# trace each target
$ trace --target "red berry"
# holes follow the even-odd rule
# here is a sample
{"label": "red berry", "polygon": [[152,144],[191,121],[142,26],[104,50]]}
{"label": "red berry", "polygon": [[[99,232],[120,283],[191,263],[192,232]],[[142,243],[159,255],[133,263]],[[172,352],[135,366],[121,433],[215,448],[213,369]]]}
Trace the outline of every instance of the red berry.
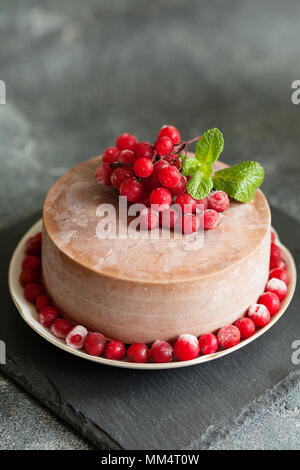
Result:
{"label": "red berry", "polygon": [[255,325],[254,321],[250,318],[245,317],[238,320],[237,321],[235,325],[240,331],[241,337],[242,339],[246,339],[252,336],[255,332]]}
{"label": "red berry", "polygon": [[89,333],[84,342],[84,347],[87,353],[93,356],[101,356],[103,352],[105,346],[106,340],[104,336],[100,333],[95,332],[93,333]]}
{"label": "red berry", "polygon": [[123,181],[129,178],[133,177],[133,169],[130,167],[119,167],[114,170],[111,175],[111,183],[116,189],[120,189],[120,187]]}
{"label": "red berry", "polygon": [[150,176],[152,174],[153,170],[153,164],[151,160],[145,157],[143,158],[138,158],[135,162],[133,167],[135,174],[139,177],[146,178]]}
{"label": "red berry", "polygon": [[127,356],[130,362],[143,363],[147,362],[148,359],[150,355],[150,352],[148,348],[145,344],[141,343],[134,343],[128,348],[127,352]]}
{"label": "red berry", "polygon": [[148,206],[149,204],[149,193],[145,192],[144,192],[141,197],[138,201],[139,204],[143,204],[144,206]]}
{"label": "red berry", "polygon": [[115,360],[119,360],[123,358],[124,357],[126,353],[126,349],[124,344],[120,341],[114,340],[107,342],[104,350],[104,354],[107,359]]}
{"label": "red berry", "polygon": [[137,143],[137,139],[134,135],[127,133],[123,133],[118,137],[116,141],[116,145],[119,150],[126,150],[126,149],[135,151],[134,150]]}
{"label": "red berry", "polygon": [[66,344],[72,348],[77,350],[82,348],[84,344],[86,338],[88,334],[88,332],[86,328],[80,325],[77,325],[70,330],[66,337]]}
{"label": "red berry", "polygon": [[97,168],[95,172],[95,178],[99,184],[105,185],[107,186],[111,185],[111,179],[112,171],[113,171],[109,163],[101,163]]}
{"label": "red berry", "polygon": [[171,361],[173,356],[173,349],[171,345],[168,342],[164,341],[156,340],[153,344],[151,348],[151,358],[153,362],[160,363],[167,363]]}
{"label": "red berry", "polygon": [[235,326],[234,325],[231,325],[223,327],[219,330],[217,335],[219,344],[223,349],[227,349],[232,347],[236,345],[240,342],[240,337],[241,337],[239,329]]}
{"label": "red berry", "polygon": [[36,300],[36,308],[37,312],[40,312],[41,309],[45,307],[50,305],[50,300],[48,296],[46,295],[40,295]]}
{"label": "red berry", "polygon": [[102,160],[104,163],[108,163],[110,164],[115,162],[116,161],[119,154],[119,149],[118,149],[115,147],[109,147],[104,151],[103,155]]}
{"label": "red berry", "polygon": [[162,127],[158,134],[158,139],[162,138],[163,137],[167,137],[172,140],[173,145],[175,145],[179,144],[181,140],[181,136],[177,128],[171,125],[166,125]]}
{"label": "red berry", "polygon": [[271,233],[271,243],[275,243],[275,241],[276,237],[274,232],[272,230]]}
{"label": "red berry", "polygon": [[273,292],[265,292],[260,296],[258,300],[258,304],[262,304],[266,306],[266,307],[270,313],[271,316],[275,315],[279,310],[280,308],[280,300],[277,295]]}
{"label": "red berry", "polygon": [[184,214],[181,219],[180,221],[182,233],[186,234],[190,234],[199,230],[200,225],[200,221],[199,217],[192,214]]}
{"label": "red berry", "polygon": [[39,257],[35,255],[29,255],[23,260],[22,265],[22,269],[24,270],[31,269],[36,270],[40,268],[41,262],[40,257]]}
{"label": "red berry", "polygon": [[30,283],[26,285],[24,289],[24,295],[27,300],[32,303],[36,303],[35,302],[38,296],[42,295],[43,291],[41,285],[36,283]]}
{"label": "red berry", "polygon": [[161,184],[165,187],[170,188],[174,188],[178,183],[180,178],[180,174],[178,170],[175,166],[170,166],[169,164],[169,166],[162,168],[159,173],[159,180]]}
{"label": "red berry", "polygon": [[171,208],[163,210],[160,214],[160,222],[162,227],[172,229],[176,226],[179,221],[180,217],[180,213],[174,209],[172,208]]}
{"label": "red berry", "polygon": [[178,169],[180,169],[181,164],[180,159],[176,154],[170,154],[170,155],[163,158],[163,160],[167,162],[170,165],[174,166]]}
{"label": "red berry", "polygon": [[219,213],[212,209],[206,209],[204,212],[203,221],[204,225],[204,229],[207,230],[213,229],[218,225],[219,221]]}
{"label": "red berry", "polygon": [[70,322],[63,318],[59,318],[51,325],[50,329],[53,335],[59,338],[64,339],[65,339],[70,330],[71,330],[72,326]]}
{"label": "red berry", "polygon": [[254,322],[255,326],[260,327],[262,327],[266,325],[270,322],[270,313],[268,309],[265,305],[259,303],[253,305],[249,307],[248,312],[248,317]]}
{"label": "red berry", "polygon": [[149,197],[149,201],[150,205],[156,205],[158,210],[163,210],[167,209],[171,206],[172,202],[172,196],[169,190],[165,188],[159,187],[152,191]]}
{"label": "red berry", "polygon": [[58,318],[58,314],[56,310],[53,306],[46,306],[41,309],[39,313],[39,321],[44,327],[49,328]]}
{"label": "red berry", "polygon": [[270,256],[270,257],[274,257],[281,258],[282,256],[282,251],[280,247],[274,243],[271,243]]}
{"label": "red berry", "polygon": [[218,341],[217,337],[213,334],[208,333],[210,334],[205,334],[200,337],[199,341],[200,351],[203,355],[212,354],[216,352],[218,348]]}
{"label": "red berry", "polygon": [[176,357],[180,360],[185,361],[190,360],[196,358],[199,354],[200,348],[198,340],[196,336],[189,334],[184,334],[180,336],[179,337],[174,346],[174,353]]}
{"label": "red berry", "polygon": [[136,159],[141,158],[147,158],[151,160],[152,160],[153,156],[154,156],[154,152],[153,148],[149,143],[145,142],[141,142],[137,144],[136,143],[135,151],[135,155]]}
{"label": "red berry", "polygon": [[285,262],[284,261],[281,257],[276,257],[274,256],[270,258],[270,270],[271,270],[279,268],[285,268],[286,266]]}
{"label": "red berry", "polygon": [[289,283],[289,277],[287,272],[286,269],[282,268],[278,268],[271,270],[269,275],[269,279],[276,278],[282,280],[287,286]]}
{"label": "red berry", "polygon": [[213,193],[208,197],[208,207],[218,212],[221,212],[226,210],[229,206],[229,199],[226,193],[222,191],[217,191]]}
{"label": "red berry", "polygon": [[176,200],[176,204],[178,204],[181,208],[182,213],[191,213],[195,211],[196,207],[196,202],[188,193],[184,193],[179,195]]}
{"label": "red berry", "polygon": [[168,155],[172,151],[173,145],[172,140],[167,137],[161,137],[155,144],[155,149],[158,155],[160,156],[164,156]]}
{"label": "red berry", "polygon": [[159,226],[159,213],[156,211],[150,208],[146,208],[141,211],[140,216],[140,225],[141,229],[146,230],[153,230]]}
{"label": "red berry", "polygon": [[170,189],[173,196],[176,196],[184,193],[186,189],[187,180],[186,180],[185,176],[184,176],[180,174],[179,179],[177,185]]}
{"label": "red berry", "polygon": [[265,291],[267,292],[271,292],[275,293],[278,297],[280,301],[284,299],[286,297],[287,293],[287,286],[284,281],[281,280],[276,278],[271,278],[273,279],[269,280],[266,286]]}
{"label": "red berry", "polygon": [[162,169],[169,166],[169,164],[163,159],[154,164],[153,171],[153,177],[157,178],[158,183],[159,181],[159,174]]}
{"label": "red berry", "polygon": [[35,237],[30,237],[27,241],[25,245],[25,251],[27,255],[35,255],[40,256],[41,252],[41,233],[39,233],[34,236]]}
{"label": "red berry", "polygon": [[133,151],[131,150],[121,150],[119,154],[116,161],[123,164],[124,165],[131,165],[134,163],[135,159],[135,155]]}
{"label": "red berry", "polygon": [[135,178],[129,178],[125,180],[121,184],[120,188],[120,192],[121,196],[126,197],[127,197],[128,202],[137,202],[141,197],[143,193],[143,184]]}
{"label": "red berry", "polygon": [[208,207],[208,198],[206,198],[202,199],[196,200],[197,207],[196,210],[201,212],[202,211],[206,210]]}
{"label": "red berry", "polygon": [[24,287],[28,284],[34,283],[37,284],[40,282],[40,272],[36,270],[33,270],[29,269],[31,270],[22,271],[20,275],[19,280],[20,284]]}

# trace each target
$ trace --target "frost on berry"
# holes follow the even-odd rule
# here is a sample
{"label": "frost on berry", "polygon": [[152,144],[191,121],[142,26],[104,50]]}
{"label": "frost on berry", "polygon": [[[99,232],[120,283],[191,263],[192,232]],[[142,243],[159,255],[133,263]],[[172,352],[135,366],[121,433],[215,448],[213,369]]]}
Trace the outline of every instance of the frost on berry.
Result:
{"label": "frost on berry", "polygon": [[84,342],[88,334],[88,332],[86,328],[80,325],[76,325],[78,326],[73,327],[66,337],[66,344],[72,348],[78,350],[82,348],[84,344]]}

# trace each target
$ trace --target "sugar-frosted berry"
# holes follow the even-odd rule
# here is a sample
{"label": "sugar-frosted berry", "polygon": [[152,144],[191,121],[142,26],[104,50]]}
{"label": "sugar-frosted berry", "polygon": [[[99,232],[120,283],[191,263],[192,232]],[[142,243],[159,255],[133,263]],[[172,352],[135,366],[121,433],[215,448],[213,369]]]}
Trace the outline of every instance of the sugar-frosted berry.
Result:
{"label": "sugar-frosted berry", "polygon": [[30,283],[26,285],[24,289],[24,295],[26,299],[27,300],[32,303],[35,303],[38,296],[42,295],[43,291],[41,285],[36,283]]}
{"label": "sugar-frosted berry", "polygon": [[184,361],[191,360],[195,358],[199,355],[200,348],[198,340],[196,336],[189,334],[182,334],[177,340],[174,346],[174,353],[178,360]]}
{"label": "sugar-frosted berry", "polygon": [[150,205],[156,205],[155,209],[162,210],[168,209],[171,206],[172,202],[172,196],[169,190],[165,188],[160,187],[155,189],[151,193],[149,197],[149,201]]}
{"label": "sugar-frosted berry", "polygon": [[72,325],[70,322],[63,318],[59,318],[51,325],[50,329],[51,333],[55,336],[62,339],[65,339],[72,327]]}
{"label": "sugar-frosted berry", "polygon": [[175,145],[179,144],[181,140],[181,136],[177,128],[171,125],[164,125],[160,130],[158,134],[158,139],[160,139],[162,137],[167,137],[172,140],[173,145]]}
{"label": "sugar-frosted berry", "polygon": [[19,279],[20,284],[24,287],[28,284],[34,283],[35,284],[39,284],[40,282],[40,271],[29,269],[31,270],[26,270],[21,272]]}
{"label": "sugar-frosted berry", "polygon": [[139,217],[141,229],[146,230],[153,230],[159,226],[159,213],[153,209],[149,208],[144,208],[141,212]]}
{"label": "sugar-frosted berry", "polygon": [[46,306],[41,309],[39,313],[39,321],[44,327],[48,328],[57,320],[59,316],[56,309],[52,306]]}
{"label": "sugar-frosted berry", "polygon": [[270,322],[270,313],[268,309],[265,305],[260,303],[260,298],[258,302],[258,304],[254,304],[249,307],[248,312],[248,317],[254,322],[255,326],[260,327],[262,327],[266,325]]}
{"label": "sugar-frosted berry", "polygon": [[187,182],[186,177],[180,174],[178,182],[176,186],[170,189],[173,196],[177,196],[184,193],[186,189]]}
{"label": "sugar-frosted berry", "polygon": [[216,191],[211,194],[208,198],[208,207],[218,212],[221,212],[226,210],[229,206],[229,199],[226,193],[222,191]]}
{"label": "sugar-frosted berry", "polygon": [[162,227],[172,229],[176,226],[179,221],[180,217],[180,213],[178,211],[171,207],[171,208],[161,211],[160,216],[160,222]]}
{"label": "sugar-frosted berry", "polygon": [[271,278],[268,282],[265,289],[266,292],[272,292],[276,294],[278,296],[279,300],[283,300],[286,297],[287,293],[287,286],[285,282],[281,280],[276,278]]}
{"label": "sugar-frosted berry", "polygon": [[26,242],[25,247],[25,251],[27,255],[35,255],[40,256],[41,252],[41,231],[34,236],[29,238]]}
{"label": "sugar-frosted berry", "polygon": [[153,164],[151,160],[145,157],[141,158],[139,158],[135,160],[133,168],[135,173],[138,177],[146,178],[150,176],[152,174],[153,170]]}
{"label": "sugar-frosted berry", "polygon": [[134,135],[127,133],[123,133],[118,137],[116,141],[116,145],[119,150],[126,150],[124,149],[132,150],[134,151],[137,143],[137,139]]}
{"label": "sugar-frosted berry", "polygon": [[84,347],[87,353],[93,356],[101,356],[103,352],[106,343],[106,339],[105,338],[101,333],[94,332],[89,334],[88,335],[84,342]]}
{"label": "sugar-frosted berry", "polygon": [[255,332],[255,324],[254,322],[251,318],[245,317],[238,320],[237,321],[235,325],[240,331],[241,337],[242,339],[246,339],[252,336]]}
{"label": "sugar-frosted berry", "polygon": [[37,297],[36,302],[36,309],[38,313],[42,308],[43,308],[50,305],[51,302],[50,301],[49,297],[46,295],[41,295]]}
{"label": "sugar-frosted berry", "polygon": [[174,166],[169,165],[161,169],[159,173],[159,180],[162,185],[163,186],[167,188],[174,188],[179,183],[180,175],[178,169]]}
{"label": "sugar-frosted berry", "polygon": [[135,155],[133,151],[131,150],[121,150],[119,154],[116,161],[124,165],[131,165],[134,163],[135,159]]}
{"label": "sugar-frosted berry", "polygon": [[167,363],[171,361],[173,356],[173,350],[172,345],[165,341],[156,340],[153,344],[151,348],[151,358],[153,362],[160,363]]}
{"label": "sugar-frosted berry", "polygon": [[271,270],[269,274],[269,279],[275,278],[279,279],[284,282],[287,286],[289,283],[289,277],[287,272],[286,269],[282,268],[276,268],[272,270]]}
{"label": "sugar-frosted berry", "polygon": [[180,224],[182,233],[187,234],[191,234],[198,231],[200,227],[200,219],[198,216],[191,214],[183,214],[182,219],[181,217]]}
{"label": "sugar-frosted berry", "polygon": [[203,220],[204,228],[205,230],[209,230],[213,229],[218,225],[220,216],[219,217],[219,213],[213,209],[207,209],[204,211]]}
{"label": "sugar-frosted berry", "polygon": [[270,256],[271,257],[278,257],[278,258],[282,257],[282,251],[280,247],[274,243],[271,243]]}
{"label": "sugar-frosted berry", "polygon": [[66,344],[72,348],[78,350],[82,348],[83,346],[88,333],[87,329],[83,326],[79,325],[77,325],[70,330],[66,337]]}
{"label": "sugar-frosted berry", "polygon": [[29,255],[23,260],[22,265],[22,269],[25,270],[29,269],[33,269],[35,270],[40,268],[41,262],[40,257],[35,255]]}
{"label": "sugar-frosted berry", "polygon": [[116,189],[120,189],[120,187],[123,181],[129,178],[133,177],[133,169],[130,167],[124,167],[126,166],[117,168],[112,172],[111,177],[111,183]]}
{"label": "sugar-frosted berry", "polygon": [[141,143],[137,143],[135,149],[135,155],[136,159],[141,158],[149,158],[151,161],[154,155],[154,150],[152,146],[147,142],[139,142]]}
{"label": "sugar-frosted berry", "polygon": [[276,269],[279,268],[286,268],[286,265],[284,261],[281,257],[272,256],[270,259],[270,270]]}
{"label": "sugar-frosted berry", "polygon": [[104,350],[104,354],[107,359],[115,360],[119,360],[123,358],[124,357],[126,353],[126,349],[124,343],[120,342],[122,341],[113,340],[108,342],[107,342]]}
{"label": "sugar-frosted berry", "polygon": [[199,340],[200,351],[202,355],[212,354],[216,352],[218,348],[218,341],[217,337],[213,334],[209,333],[210,334],[205,334],[200,337]]}
{"label": "sugar-frosted berry", "polygon": [[176,204],[178,204],[181,208],[182,213],[191,213],[195,211],[196,207],[196,202],[188,193],[184,193],[179,195],[176,200]]}
{"label": "sugar-frosted berry", "polygon": [[271,316],[275,315],[279,310],[280,308],[280,300],[278,296],[273,292],[265,292],[260,296],[258,300],[258,304],[262,304],[266,306],[266,307],[270,313]]}
{"label": "sugar-frosted berry", "polygon": [[100,184],[108,186],[111,185],[111,176],[113,171],[109,163],[101,163],[97,168],[94,175],[97,182]]}
{"label": "sugar-frosted berry", "polygon": [[236,345],[240,342],[241,335],[239,330],[236,326],[232,325],[222,327],[218,332],[217,336],[219,344],[221,348],[226,349],[230,348]]}
{"label": "sugar-frosted berry", "polygon": [[167,156],[172,151],[173,145],[172,140],[167,137],[161,137],[155,144],[155,149],[158,155],[161,156]]}
{"label": "sugar-frosted berry", "polygon": [[202,199],[196,200],[197,207],[196,210],[200,212],[206,210],[208,207],[208,199],[207,197]]}
{"label": "sugar-frosted berry", "polygon": [[141,197],[143,193],[143,184],[135,178],[129,178],[125,180],[121,184],[120,188],[120,192],[121,196],[126,197],[129,202],[137,202]]}
{"label": "sugar-frosted berry", "polygon": [[116,161],[119,154],[119,149],[111,146],[106,149],[103,154],[102,161],[109,164],[113,163]]}
{"label": "sugar-frosted berry", "polygon": [[145,344],[141,343],[135,343],[130,346],[129,347],[127,351],[127,356],[130,362],[140,363],[144,363],[148,360],[150,355],[150,351],[148,347]]}

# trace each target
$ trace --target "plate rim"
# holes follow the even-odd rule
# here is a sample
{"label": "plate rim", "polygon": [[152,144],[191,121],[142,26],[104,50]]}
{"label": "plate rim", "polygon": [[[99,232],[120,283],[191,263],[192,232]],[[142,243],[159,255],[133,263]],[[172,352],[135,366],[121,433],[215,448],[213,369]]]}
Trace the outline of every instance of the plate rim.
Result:
{"label": "plate rim", "polygon": [[47,328],[42,326],[35,317],[37,314],[34,305],[30,303],[24,298],[22,286],[19,284],[20,262],[23,258],[24,254],[24,247],[26,240],[36,232],[42,230],[42,218],[41,218],[31,226],[22,237],[15,248],[10,260],[8,274],[8,284],[11,297],[19,313],[24,321],[37,333],[42,337],[55,346],[67,352],[83,359],[109,366],[122,368],[144,370],[154,370],[171,369],[187,367],[211,361],[227,355],[234,352],[255,340],[265,333],[280,319],[287,309],[291,301],[295,291],[297,278],[296,266],[292,255],[288,249],[282,244],[276,231],[272,228],[276,238],[276,242],[282,250],[284,258],[287,264],[290,281],[286,298],[282,301],[280,311],[272,317],[268,325],[258,330],[249,339],[244,339],[234,347],[217,352],[212,354],[200,356],[194,359],[187,361],[177,361],[165,363],[134,363],[123,360],[112,360],[101,356],[99,357],[92,356],[82,350],[77,350],[70,347],[63,340],[56,337]]}

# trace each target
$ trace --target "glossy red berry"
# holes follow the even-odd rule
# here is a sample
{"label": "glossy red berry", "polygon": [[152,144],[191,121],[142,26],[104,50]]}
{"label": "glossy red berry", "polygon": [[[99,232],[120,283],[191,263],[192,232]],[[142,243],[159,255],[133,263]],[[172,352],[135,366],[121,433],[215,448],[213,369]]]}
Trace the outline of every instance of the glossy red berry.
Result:
{"label": "glossy red berry", "polygon": [[226,210],[229,206],[229,199],[226,193],[222,191],[216,191],[211,194],[208,198],[208,207],[218,212],[221,212]]}
{"label": "glossy red berry", "polygon": [[165,188],[159,187],[152,191],[149,197],[149,201],[150,205],[156,205],[155,209],[159,210],[163,210],[167,209],[171,206],[172,202],[172,196],[169,190]]}
{"label": "glossy red berry", "polygon": [[285,282],[281,280],[276,278],[271,278],[268,282],[265,289],[266,292],[271,292],[275,293],[278,297],[280,301],[284,299],[286,297],[287,293],[287,286]]}
{"label": "glossy red berry", "polygon": [[174,188],[179,182],[180,178],[180,174],[177,168],[174,166],[169,165],[161,169],[158,176],[160,181],[161,185],[167,188]]}
{"label": "glossy red berry", "polygon": [[66,337],[66,344],[70,347],[77,350],[81,349],[83,346],[86,338],[88,334],[88,332],[86,328],[80,325],[77,325],[70,330]]}
{"label": "glossy red berry", "polygon": [[24,287],[28,284],[34,283],[35,284],[39,284],[40,282],[40,271],[29,269],[31,270],[26,270],[21,272],[19,279],[20,284]]}
{"label": "glossy red berry", "polygon": [[241,335],[239,330],[236,326],[232,325],[222,327],[218,332],[217,336],[219,344],[221,348],[226,349],[230,348],[236,345],[240,342]]}
{"label": "glossy red berry", "polygon": [[209,333],[210,334],[205,334],[200,337],[199,341],[200,351],[202,355],[212,354],[216,352],[218,348],[218,341],[217,337],[213,334]]}
{"label": "glossy red berry", "polygon": [[124,165],[131,165],[134,163],[135,159],[135,155],[133,151],[131,150],[121,150],[119,154],[116,161],[123,164]]}
{"label": "glossy red berry", "polygon": [[120,189],[120,187],[123,181],[129,178],[133,177],[133,169],[130,167],[124,167],[126,166],[117,168],[112,172],[111,177],[111,183],[116,189]]}
{"label": "glossy red berry", "polygon": [[41,232],[30,238],[26,241],[25,247],[25,251],[27,255],[35,255],[40,256],[41,252]]}
{"label": "glossy red berry", "polygon": [[44,327],[49,328],[50,328],[53,323],[57,320],[59,316],[56,309],[52,306],[46,306],[41,309],[39,313],[39,321]]}
{"label": "glossy red berry", "polygon": [[120,192],[121,196],[126,197],[127,197],[128,202],[137,202],[141,197],[143,193],[143,184],[135,178],[129,178],[125,180],[121,184],[120,188]]}
{"label": "glossy red berry", "polygon": [[186,189],[186,186],[187,182],[186,177],[180,174],[180,176],[177,184],[175,187],[171,188],[171,192],[173,196],[177,196],[184,193]]}
{"label": "glossy red berry", "polygon": [[107,359],[115,360],[119,360],[123,358],[124,357],[126,353],[126,349],[124,343],[120,342],[122,341],[113,340],[108,342],[107,342],[104,350],[104,354]]}
{"label": "glossy red berry", "polygon": [[145,157],[141,158],[139,158],[135,160],[133,168],[135,173],[138,177],[146,178],[150,176],[152,174],[153,170],[153,164],[151,160]]}
{"label": "glossy red berry", "polygon": [[196,336],[189,334],[182,334],[177,340],[174,346],[174,353],[177,358],[182,361],[192,360],[198,356],[200,351],[200,348],[198,340]]}
{"label": "glossy red berry", "polygon": [[160,130],[158,134],[158,139],[162,138],[163,137],[167,137],[172,140],[173,145],[175,145],[179,144],[181,140],[181,136],[177,128],[171,125],[164,125]]}
{"label": "glossy red berry", "polygon": [[160,216],[160,220],[161,226],[165,228],[172,229],[177,225],[181,216],[179,212],[171,207],[171,208],[161,211]]}
{"label": "glossy red berry", "polygon": [[260,327],[266,326],[270,321],[270,313],[268,309],[265,305],[259,303],[257,304],[251,305],[248,310],[248,317],[254,322],[255,326]]}
{"label": "glossy red berry", "polygon": [[163,160],[167,162],[170,165],[174,166],[178,169],[180,169],[181,164],[180,159],[176,154],[170,154],[169,156],[163,157]]}
{"label": "glossy red berry", "polygon": [[246,339],[252,336],[255,332],[255,325],[254,321],[250,318],[245,317],[238,320],[237,321],[235,325],[240,331],[241,337],[242,339]]}
{"label": "glossy red berry", "polygon": [[137,139],[134,135],[127,133],[123,133],[117,138],[116,143],[116,147],[120,150],[126,150],[126,149],[135,151],[134,150],[137,143]]}
{"label": "glossy red berry", "polygon": [[187,234],[191,234],[198,231],[200,227],[200,219],[198,216],[191,214],[183,214],[183,215],[180,221],[182,233]]}
{"label": "glossy red berry", "polygon": [[150,351],[148,347],[144,344],[142,343],[134,343],[128,348],[127,352],[127,356],[130,362],[140,363],[144,363],[148,360],[150,355]]}
{"label": "glossy red berry", "polygon": [[36,308],[37,312],[40,312],[41,309],[45,307],[50,305],[51,302],[50,301],[49,297],[46,295],[41,295],[37,297],[36,302]]}
{"label": "glossy red berry", "polygon": [[203,221],[204,227],[205,230],[209,230],[213,229],[218,225],[219,221],[219,213],[216,211],[212,209],[208,209],[204,211]]}
{"label": "glossy red berry", "polygon": [[40,284],[32,283],[30,283],[26,285],[24,289],[24,295],[26,299],[27,300],[32,303],[35,303],[37,298],[38,297],[44,293]]}
{"label": "glossy red berry", "polygon": [[33,255],[29,255],[23,260],[22,265],[22,269],[24,270],[31,269],[35,270],[39,269],[41,265],[41,261],[39,256]]}
{"label": "glossy red berry", "polygon": [[271,270],[269,274],[269,279],[276,278],[282,280],[287,286],[289,283],[289,277],[287,272],[286,269],[282,268],[276,268],[272,270]]}
{"label": "glossy red berry", "polygon": [[63,318],[59,318],[51,325],[50,329],[52,334],[57,337],[63,339],[65,339],[72,327],[72,325],[70,322]]}
{"label": "glossy red berry", "polygon": [[281,258],[282,256],[282,251],[280,247],[274,243],[271,243],[270,256],[270,257],[274,257]]}
{"label": "glossy red berry", "polygon": [[141,143],[137,143],[135,149],[135,155],[136,159],[141,158],[147,158],[151,160],[154,156],[154,151],[153,146],[146,142],[139,142]]}
{"label": "glossy red berry", "polygon": [[97,182],[100,184],[108,186],[111,185],[111,176],[113,171],[109,163],[101,163],[97,168],[94,175]]}
{"label": "glossy red berry", "polygon": [[101,356],[103,352],[106,343],[106,339],[105,338],[101,333],[94,332],[89,334],[88,334],[84,342],[84,347],[87,353],[93,356]]}
{"label": "glossy red berry", "polygon": [[113,163],[116,161],[120,151],[119,150],[118,148],[114,147],[111,146],[106,149],[103,154],[102,161],[109,164]]}
{"label": "glossy red berry", "polygon": [[188,193],[184,193],[179,195],[176,200],[176,204],[177,204],[180,206],[182,213],[191,213],[195,211],[196,207],[196,202]]}
{"label": "glossy red berry", "polygon": [[270,270],[276,269],[279,268],[285,269],[286,267],[286,265],[284,261],[281,257],[272,256],[270,259]]}
{"label": "glossy red berry", "polygon": [[159,225],[159,213],[156,211],[150,208],[146,208],[141,211],[140,216],[140,225],[141,229],[146,230],[152,230],[156,229]]}
{"label": "glossy red berry", "polygon": [[172,345],[165,341],[156,340],[153,344],[151,348],[151,358],[153,362],[160,363],[167,363],[171,361],[173,356],[173,350]]}
{"label": "glossy red berry", "polygon": [[275,315],[279,310],[280,308],[280,300],[277,295],[273,292],[265,292],[260,296],[258,300],[258,304],[262,304],[266,306],[266,307],[270,313],[271,316]]}
{"label": "glossy red berry", "polygon": [[165,156],[169,155],[172,150],[173,146],[172,140],[167,137],[161,137],[155,144],[155,149],[158,155],[161,156]]}

